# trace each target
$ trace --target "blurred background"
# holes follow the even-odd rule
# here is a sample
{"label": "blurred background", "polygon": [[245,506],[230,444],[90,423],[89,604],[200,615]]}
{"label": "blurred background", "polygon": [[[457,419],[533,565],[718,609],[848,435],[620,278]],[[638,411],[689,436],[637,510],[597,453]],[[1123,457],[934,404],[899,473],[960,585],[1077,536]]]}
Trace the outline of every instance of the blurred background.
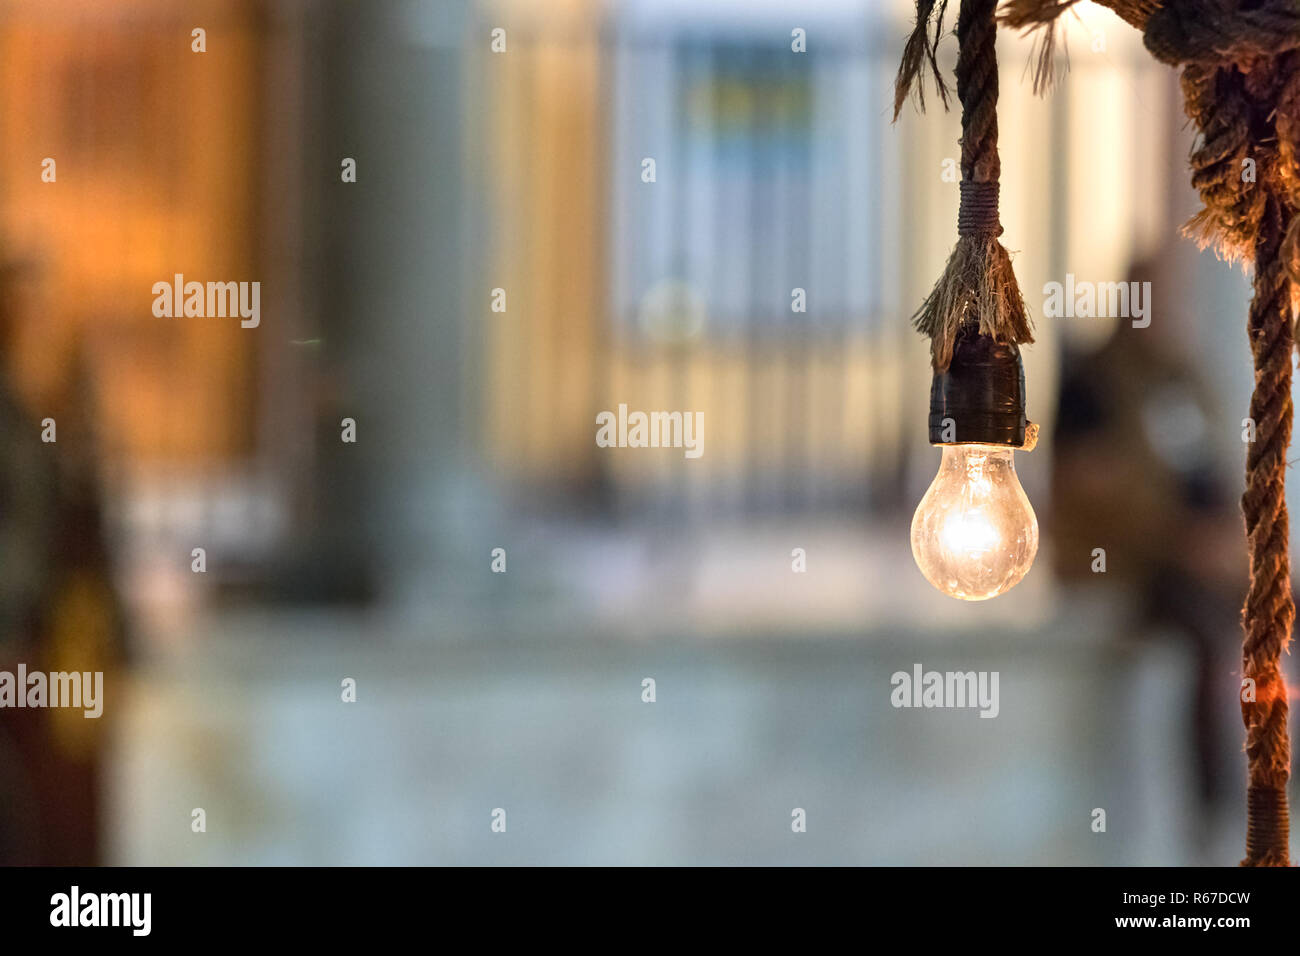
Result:
{"label": "blurred background", "polygon": [[[892,81],[913,14],[909,0],[116,0],[11,0],[0,6],[0,619],[0,668],[104,670],[104,717],[63,710],[0,711],[0,858],[6,862],[152,864],[1235,864],[1245,832],[1238,611],[1247,576],[1238,499],[1251,368],[1244,327],[1249,281],[1177,235],[1196,205],[1184,167],[1191,143],[1174,74],[1145,55],[1138,33],[1090,2],[1065,18],[1058,90],[1036,99],[1029,85],[1032,38],[1001,35],[1002,219],[1038,337],[1025,351],[1030,413],[1044,437],[1017,465],[1041,521],[1041,553],[1025,581],[999,600],[965,605],[930,589],[911,560],[907,527],[940,457],[927,443],[928,347],[908,324],[955,241],[959,120],[934,102],[891,125]],[[596,447],[595,414],[619,407],[703,411],[705,453]],[[1000,672],[1000,714],[892,708],[890,675],[925,669]],[[1088,282],[1151,281],[1151,326],[1104,318],[1043,319],[1043,286],[1071,275]],[[179,273],[195,281],[261,281],[261,322],[154,316],[152,285]],[[807,833],[791,832],[792,809],[807,811]]]}

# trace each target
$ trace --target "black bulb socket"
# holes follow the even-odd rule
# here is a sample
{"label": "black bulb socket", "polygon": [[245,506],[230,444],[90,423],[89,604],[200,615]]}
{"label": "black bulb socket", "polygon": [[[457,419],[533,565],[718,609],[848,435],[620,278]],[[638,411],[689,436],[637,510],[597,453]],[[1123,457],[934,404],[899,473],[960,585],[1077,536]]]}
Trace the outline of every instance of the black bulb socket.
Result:
{"label": "black bulb socket", "polygon": [[1024,369],[1018,346],[1013,343],[999,343],[989,336],[964,330],[957,338],[949,367],[933,375],[929,420],[930,444],[939,445],[976,443],[1020,447],[1025,445],[1026,435],[1025,386]]}

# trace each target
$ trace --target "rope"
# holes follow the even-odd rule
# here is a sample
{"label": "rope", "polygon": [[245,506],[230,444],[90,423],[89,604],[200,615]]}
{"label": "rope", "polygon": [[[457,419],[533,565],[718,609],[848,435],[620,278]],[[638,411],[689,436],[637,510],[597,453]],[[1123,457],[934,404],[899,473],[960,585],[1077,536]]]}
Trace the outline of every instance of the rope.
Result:
{"label": "rope", "polygon": [[1289,865],[1287,786],[1290,768],[1287,689],[1280,668],[1280,656],[1290,642],[1295,613],[1290,580],[1288,517],[1285,495],[1286,458],[1292,430],[1291,361],[1293,347],[1289,280],[1279,255],[1283,234],[1281,206],[1275,197],[1268,198],[1256,246],[1256,270],[1248,326],[1256,377],[1249,413],[1256,423],[1256,438],[1247,455],[1246,489],[1241,500],[1248,540],[1250,586],[1243,610],[1243,676],[1255,682],[1254,699],[1241,702],[1248,761],[1248,838],[1245,865]]}
{"label": "rope", "polygon": [[956,30],[959,46],[959,54],[956,69],[958,97],[962,107],[961,168],[962,176],[958,222],[960,235],[987,235],[995,237],[1002,233],[998,212],[1000,161],[998,150],[998,126],[996,109],[999,89],[996,49],[996,9],[998,0],[962,0]]}
{"label": "rope", "polygon": [[962,109],[961,170],[963,180],[977,182],[998,182],[1000,175],[1000,161],[997,148],[998,128],[996,109],[999,91],[996,52],[996,0],[963,0],[959,10],[956,32],[959,48],[956,70],[958,96]]}
{"label": "rope", "polygon": [[1150,14],[1144,29],[1144,42],[1148,50],[1160,61],[1176,66],[1192,62],[1220,64],[1242,62],[1254,57],[1276,55],[1300,47],[1300,7],[1292,0],[1267,0],[1248,9],[1237,9],[1221,0],[1179,0],[1165,4]]}
{"label": "rope", "polygon": [[[1292,429],[1292,315],[1293,231],[1298,203],[1296,149],[1300,80],[1300,58],[1293,51],[1271,56],[1260,51],[1253,20],[1244,24],[1241,39],[1220,19],[1219,46],[1241,61],[1204,63],[1204,43],[1193,35],[1165,29],[1168,23],[1182,24],[1205,3],[1198,1],[1157,11],[1148,22],[1147,45],[1186,62],[1182,77],[1186,110],[1203,134],[1192,156],[1193,180],[1205,207],[1188,225],[1188,231],[1232,259],[1254,260],[1253,295],[1246,324],[1256,373],[1249,414],[1256,424],[1256,437],[1246,456],[1246,487],[1241,501],[1248,543],[1250,582],[1243,609],[1243,677],[1254,681],[1254,694],[1242,693],[1248,770],[1247,866],[1286,866],[1290,863],[1287,788],[1291,764],[1287,691],[1280,661],[1290,642],[1295,615],[1290,576],[1289,525],[1285,494],[1286,464]],[[1187,37],[1186,50],[1164,46],[1171,35]],[[1244,178],[1245,159],[1256,163],[1255,182]],[[1251,14],[1269,14],[1262,6]]]}

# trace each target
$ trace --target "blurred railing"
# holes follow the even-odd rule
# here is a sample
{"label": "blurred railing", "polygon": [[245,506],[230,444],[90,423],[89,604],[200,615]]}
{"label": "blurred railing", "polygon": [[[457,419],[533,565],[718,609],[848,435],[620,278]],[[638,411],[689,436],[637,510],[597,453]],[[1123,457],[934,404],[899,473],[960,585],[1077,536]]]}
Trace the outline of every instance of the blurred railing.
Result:
{"label": "blurred railing", "polygon": [[[814,59],[792,50],[793,37],[754,36],[693,25],[648,28],[616,18],[586,30],[511,30],[506,56],[486,55],[481,65],[489,113],[486,190],[495,208],[486,248],[493,287],[505,292],[506,311],[486,313],[485,356],[492,384],[486,406],[491,454],[532,482],[589,495],[598,490],[617,511],[666,508],[743,514],[887,506],[899,500],[903,439],[899,425],[906,329],[896,276],[913,241],[899,182],[905,180],[886,114],[863,105],[888,103],[892,66],[858,37]],[[622,404],[633,410],[703,412],[705,454],[690,461],[678,450],[597,449],[595,414]]]}

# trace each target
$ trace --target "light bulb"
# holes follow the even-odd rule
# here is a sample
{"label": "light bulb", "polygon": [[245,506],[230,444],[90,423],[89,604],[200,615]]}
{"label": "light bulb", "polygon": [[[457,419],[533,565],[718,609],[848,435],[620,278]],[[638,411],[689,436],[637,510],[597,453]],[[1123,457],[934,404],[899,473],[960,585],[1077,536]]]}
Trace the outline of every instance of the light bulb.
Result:
{"label": "light bulb", "polygon": [[1000,595],[1022,580],[1032,563],[1038,547],[1038,526],[1035,513],[1018,479],[1010,446],[981,444],[944,444],[939,471],[917,508],[911,526],[911,547],[918,567],[932,586],[953,597],[971,601],[983,600]]}

